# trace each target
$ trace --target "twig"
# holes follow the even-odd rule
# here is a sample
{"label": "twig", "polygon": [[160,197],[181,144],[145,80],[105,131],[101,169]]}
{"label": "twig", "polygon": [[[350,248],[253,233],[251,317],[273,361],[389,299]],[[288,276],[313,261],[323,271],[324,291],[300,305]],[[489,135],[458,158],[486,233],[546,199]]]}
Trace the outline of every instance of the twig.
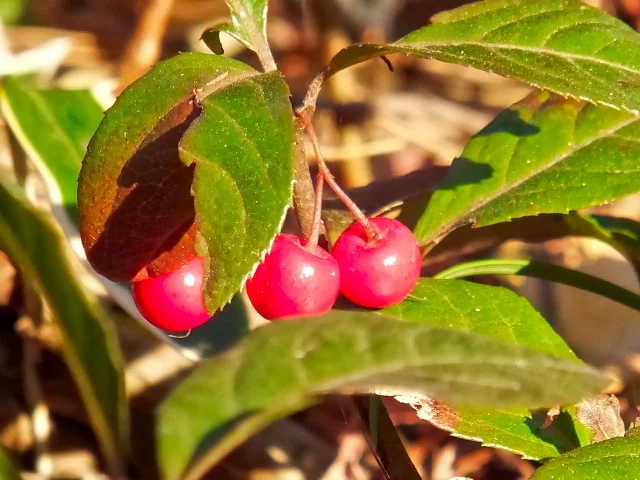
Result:
{"label": "twig", "polygon": [[148,0],[142,13],[136,30],[127,47],[121,67],[120,78],[120,91],[124,90],[128,85],[145,73],[157,62],[160,56],[162,42],[175,0]]}

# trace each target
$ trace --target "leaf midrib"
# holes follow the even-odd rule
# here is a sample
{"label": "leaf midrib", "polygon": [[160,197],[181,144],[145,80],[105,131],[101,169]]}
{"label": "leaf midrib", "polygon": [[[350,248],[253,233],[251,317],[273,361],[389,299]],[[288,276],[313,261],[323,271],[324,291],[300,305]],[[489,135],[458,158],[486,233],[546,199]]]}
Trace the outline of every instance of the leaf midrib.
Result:
{"label": "leaf midrib", "polygon": [[[603,129],[597,134],[579,143],[561,155],[554,158],[515,181],[496,190],[492,193],[475,202],[461,214],[458,215],[427,237],[423,243],[427,244],[433,241],[440,236],[449,232],[458,226],[464,223],[470,223],[465,221],[480,209],[484,207],[499,197],[508,193],[534,177],[543,173],[581,150],[602,139],[605,138],[635,122],[640,120],[639,116],[631,116],[631,117],[607,129]],[[512,153],[509,164],[513,161],[513,155]]]}
{"label": "leaf midrib", "polygon": [[418,42],[408,42],[404,43],[400,42],[389,45],[395,48],[403,49],[424,48],[424,49],[435,48],[465,46],[477,46],[488,49],[511,50],[523,51],[531,53],[541,54],[559,57],[563,59],[580,60],[589,62],[602,64],[615,69],[627,71],[635,75],[640,76],[640,68],[634,68],[597,57],[587,55],[532,46],[486,42],[474,41],[423,41]]}
{"label": "leaf midrib", "polygon": [[[450,366],[479,366],[510,367],[515,371],[529,370],[534,367],[540,367],[540,360],[555,360],[551,362],[544,362],[541,368],[563,373],[581,375],[589,374],[584,364],[527,348],[520,347],[533,356],[539,357],[533,361],[529,358],[519,361],[516,366],[511,359],[507,360],[504,353],[497,357],[472,360],[461,353],[455,357],[436,357],[428,355],[424,356],[417,353],[418,357],[412,360],[384,361],[373,361],[374,364],[346,375],[341,375],[337,378],[315,381],[309,378],[303,369],[301,378],[298,374],[298,385],[291,389],[291,393],[287,397],[313,396],[322,393],[340,390],[340,387],[349,384],[365,383],[381,375],[397,374],[401,375],[403,370],[408,370],[427,367]],[[508,381],[497,387],[516,392],[522,385],[523,380],[519,381]],[[238,406],[243,404],[237,401],[238,397],[234,386],[232,390],[234,410],[239,411]],[[486,382],[463,381],[459,382],[471,386],[487,385]],[[424,378],[438,378],[432,376],[424,375]],[[455,332],[464,337],[465,332]],[[303,359],[297,359],[297,365]],[[491,342],[499,342],[493,338]],[[237,360],[241,365],[243,360]],[[497,386],[492,382],[492,388]],[[480,337],[480,333],[473,336]],[[519,384],[512,388],[515,383]],[[513,353],[509,351],[506,355]]]}

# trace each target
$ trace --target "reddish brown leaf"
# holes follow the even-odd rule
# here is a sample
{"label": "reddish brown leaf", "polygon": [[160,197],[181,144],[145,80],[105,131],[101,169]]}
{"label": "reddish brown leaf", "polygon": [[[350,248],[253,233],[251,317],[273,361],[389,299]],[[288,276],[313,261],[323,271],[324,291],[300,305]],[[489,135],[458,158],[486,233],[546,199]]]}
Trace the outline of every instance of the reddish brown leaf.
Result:
{"label": "reddish brown leaf", "polygon": [[102,275],[114,280],[138,280],[175,270],[195,256],[193,244],[195,229],[193,224],[195,213],[192,197],[190,191],[194,168],[185,166],[180,160],[178,154],[178,143],[190,123],[200,113],[192,97],[180,104],[160,120],[139,149],[125,165],[118,177],[115,198],[112,205],[103,205],[102,213],[107,217],[99,236],[92,235],[93,222],[81,223],[81,231],[89,261],[94,265],[100,265]]}
{"label": "reddish brown leaf", "polygon": [[241,62],[218,56],[192,53],[181,55],[160,63],[147,74],[127,88],[108,112],[89,145],[80,175],[78,190],[79,227],[87,258],[97,272],[114,281],[133,281],[155,276],[175,270],[194,257],[195,213],[191,188],[195,168],[180,162],[178,144],[188,127],[202,111],[195,96],[218,79],[229,81],[254,71]]}

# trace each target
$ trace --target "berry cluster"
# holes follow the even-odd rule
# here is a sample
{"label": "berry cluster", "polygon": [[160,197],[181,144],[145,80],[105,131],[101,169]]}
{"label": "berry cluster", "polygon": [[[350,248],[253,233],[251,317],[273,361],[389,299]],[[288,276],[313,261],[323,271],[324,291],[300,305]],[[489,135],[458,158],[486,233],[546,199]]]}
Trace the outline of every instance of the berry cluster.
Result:
{"label": "berry cluster", "polygon": [[[277,235],[269,252],[246,284],[248,297],[259,314],[271,320],[324,314],[331,309],[340,293],[354,304],[370,308],[382,308],[401,302],[411,291],[419,278],[421,266],[421,255],[416,239],[410,230],[398,221],[384,217],[367,218],[335,182],[320,153],[318,142],[308,117],[300,112],[299,117],[306,128],[315,151],[319,170],[314,206],[313,226],[304,239],[290,234]],[[137,282],[133,286],[133,296],[140,312],[150,323],[164,330],[183,331],[202,325],[210,318],[202,297],[203,267],[201,259],[196,258],[178,270],[166,275]],[[323,180],[330,186],[357,220],[340,235],[329,253],[318,245],[322,204]]]}
{"label": "berry cluster", "polygon": [[414,287],[420,274],[421,260],[419,248],[411,231],[399,222],[386,218],[375,218],[370,220],[378,232],[374,238],[369,238],[363,226],[356,222],[344,231],[335,244],[330,254],[318,245],[304,245],[299,237],[283,233],[276,237],[273,248],[246,285],[248,296],[256,310],[266,319],[281,319],[303,316],[320,315],[331,309],[340,293],[355,304],[371,308],[382,308],[402,301]]}
{"label": "berry cluster", "polygon": [[[381,308],[401,302],[414,287],[420,274],[421,260],[419,248],[411,231],[399,222],[386,218],[374,218],[369,220],[378,232],[374,238],[369,238],[364,227],[357,222],[348,227],[337,240],[330,254],[317,244],[306,243],[299,237],[287,233],[276,236],[271,250],[246,284],[247,295],[260,315],[271,320],[324,314],[331,309],[340,293],[355,304],[371,308]],[[133,297],[141,314],[154,326],[172,332],[188,330],[200,326],[211,317],[204,305],[202,293],[203,267],[201,258],[196,258],[178,270],[155,278],[139,281],[133,284]]]}

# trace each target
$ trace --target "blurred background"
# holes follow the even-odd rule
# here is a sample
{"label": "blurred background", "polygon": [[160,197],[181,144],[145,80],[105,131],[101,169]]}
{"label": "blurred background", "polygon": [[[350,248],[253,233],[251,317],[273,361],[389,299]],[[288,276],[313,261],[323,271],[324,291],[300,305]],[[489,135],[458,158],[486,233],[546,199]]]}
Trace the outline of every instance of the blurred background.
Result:
{"label": "blurred background", "polygon": [[[315,122],[323,151],[337,179],[370,214],[382,209],[392,216],[396,205],[438,179],[469,138],[490,121],[497,112],[526,95],[530,88],[517,82],[463,67],[397,55],[390,57],[394,73],[380,60],[369,61],[332,77],[322,92]],[[48,88],[89,89],[105,109],[117,94],[159,60],[183,51],[209,51],[200,38],[203,30],[228,15],[223,0],[0,0],[0,75],[15,76],[38,72],[38,85]],[[0,444],[35,472],[44,454],[54,478],[100,478],[101,465],[96,444],[70,377],[59,355],[60,345],[56,332],[37,329],[22,315],[26,300],[19,275],[0,251]],[[300,102],[310,81],[338,50],[352,43],[392,41],[427,23],[433,14],[471,2],[463,0],[271,0],[268,35],[278,64],[291,88],[295,105]],[[334,398],[268,428],[229,457],[206,478],[268,480],[283,479],[360,480],[382,478],[369,449],[358,414],[349,400]],[[553,324],[581,358],[598,365],[637,369],[640,364],[640,314],[592,294],[535,281],[513,280],[507,285],[525,295]],[[526,479],[532,474],[536,464],[509,453],[455,438],[419,418],[411,407],[386,398],[385,404],[423,478],[437,480],[464,477],[476,479]],[[155,478],[151,420],[148,410],[190,364],[183,357],[134,332],[118,332],[127,358],[147,359],[135,365],[142,381],[134,386],[133,437],[136,462],[131,478]],[[536,258],[577,268],[639,292],[635,271],[620,254],[594,240],[569,238],[533,246],[513,241],[491,250],[481,249],[433,260],[424,267],[427,275],[463,260],[493,256]],[[591,0],[586,2],[622,19],[636,29],[640,24],[640,0]],[[218,322],[217,330],[177,344],[183,346],[204,343],[200,351],[210,355],[224,347],[210,338],[232,328],[229,322]],[[595,211],[624,216],[640,221],[640,199],[633,197]],[[34,394],[49,411],[45,438],[39,438],[30,409]],[[258,66],[255,56],[229,37],[222,37],[225,54]],[[124,315],[121,304],[103,291],[103,303],[115,316]],[[240,298],[237,308],[251,325],[261,321]],[[621,396],[622,417],[634,415],[626,396]],[[34,346],[38,358],[25,361],[25,352]],[[139,351],[152,349],[156,356],[140,357]],[[506,279],[484,278],[487,283],[498,284]],[[157,372],[168,368],[173,379]],[[23,478],[45,478],[37,473]]]}

